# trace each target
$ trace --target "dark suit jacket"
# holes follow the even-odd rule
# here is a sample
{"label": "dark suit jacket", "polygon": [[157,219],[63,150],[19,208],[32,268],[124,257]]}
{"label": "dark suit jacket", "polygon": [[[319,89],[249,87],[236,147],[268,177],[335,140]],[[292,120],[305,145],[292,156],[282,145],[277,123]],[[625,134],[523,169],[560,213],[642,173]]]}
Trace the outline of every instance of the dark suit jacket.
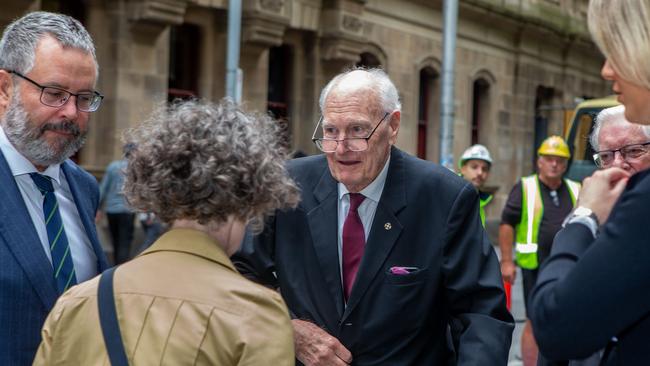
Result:
{"label": "dark suit jacket", "polygon": [[618,337],[618,345],[614,349],[606,365],[650,365],[650,171],[644,171],[631,178],[626,188],[596,240],[584,225],[575,223],[569,225],[558,233],[554,241],[551,254],[541,269],[536,286],[531,295],[531,314],[535,335],[542,353],[552,359],[582,358],[604,347],[613,336]]}
{"label": "dark suit jacket", "polygon": [[[0,365],[31,365],[33,359],[41,339],[40,331],[45,319],[58,297],[52,266],[46,255],[15,180],[4,157],[0,151],[0,252]],[[97,267],[101,272],[108,267],[106,259],[97,237],[94,221],[99,196],[96,179],[70,161],[66,161],[61,166],[71,190],[87,235],[92,243],[98,262]]]}
{"label": "dark suit jacket", "polygon": [[[337,183],[330,174],[324,154],[292,161],[288,168],[302,190],[302,201],[296,209],[278,213],[262,234],[253,240],[247,240],[233,260],[243,273],[269,286],[278,286],[294,317],[313,321],[341,341],[354,355],[353,365],[439,365],[450,357],[446,341],[447,325],[451,325],[459,365],[506,365],[513,327],[513,319],[506,309],[500,271],[496,256],[481,226],[476,189],[443,167],[415,158],[393,147],[387,178],[367,242],[364,254],[348,304],[344,304],[337,245]],[[394,266],[416,267],[420,269],[406,275],[393,275],[388,270]]]}

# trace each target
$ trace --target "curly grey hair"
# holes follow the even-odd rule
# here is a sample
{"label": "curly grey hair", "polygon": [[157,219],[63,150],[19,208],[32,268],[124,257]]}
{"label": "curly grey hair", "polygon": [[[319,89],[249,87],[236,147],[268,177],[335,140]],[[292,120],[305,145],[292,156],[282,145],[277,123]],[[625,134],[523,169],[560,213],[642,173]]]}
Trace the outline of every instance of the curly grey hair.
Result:
{"label": "curly grey hair", "polygon": [[28,73],[34,65],[35,59],[35,51],[39,41],[46,35],[53,37],[65,48],[73,48],[78,49],[93,56],[96,70],[98,73],[98,66],[96,58],[95,49],[91,36],[79,21],[67,15],[40,11],[30,13],[14,21],[6,27],[0,40],[0,68],[14,71],[24,74]]}
{"label": "curly grey hair", "polygon": [[135,146],[128,158],[124,188],[125,195],[130,205],[138,209],[155,213],[164,221],[170,223],[177,219],[195,220],[202,224],[225,222],[231,215],[240,220],[250,220],[251,229],[258,232],[262,229],[265,217],[277,209],[295,207],[299,200],[299,189],[288,175],[284,163],[288,153],[279,143],[278,124],[268,116],[245,113],[229,100],[225,99],[217,104],[201,100],[180,101],[158,107],[147,121],[125,133],[125,140]]}

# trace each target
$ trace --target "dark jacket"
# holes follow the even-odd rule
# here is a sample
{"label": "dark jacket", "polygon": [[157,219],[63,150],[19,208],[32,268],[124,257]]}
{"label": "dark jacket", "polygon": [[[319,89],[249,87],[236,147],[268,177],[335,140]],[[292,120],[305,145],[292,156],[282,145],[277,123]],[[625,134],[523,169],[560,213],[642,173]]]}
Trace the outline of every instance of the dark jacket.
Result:
{"label": "dark jacket", "polygon": [[[13,175],[2,153],[0,153],[0,239],[0,365],[31,365],[38,346],[41,341],[41,330],[45,319],[58,297],[58,293],[52,267],[45,252]],[[108,267],[107,261],[99,242],[94,222],[99,197],[96,179],[69,160],[60,165],[67,180],[83,225],[98,260],[97,267],[100,272]]]}
{"label": "dark jacket", "polygon": [[[337,245],[337,183],[331,175],[324,155],[294,160],[289,165],[290,172],[302,190],[302,200],[297,209],[279,212],[264,232],[253,240],[247,240],[233,261],[242,272],[270,286],[278,286],[294,317],[314,322],[338,339],[353,355],[353,365],[440,365],[450,356],[445,336],[450,324],[454,348],[459,351],[458,365],[506,365],[513,327],[513,319],[506,309],[498,261],[481,225],[476,190],[464,180],[446,169],[393,148],[387,178],[366,245],[364,254],[348,304],[344,304]],[[407,275],[394,275],[388,270],[394,266],[418,268]]]}
{"label": "dark jacket", "polygon": [[533,328],[541,353],[552,359],[572,359],[585,357],[594,352],[605,347],[612,337],[616,337],[618,341],[605,365],[650,365],[650,171],[644,171],[632,177],[596,240],[583,224],[571,224],[559,232],[554,241],[552,251],[539,275],[537,285],[531,294]]}

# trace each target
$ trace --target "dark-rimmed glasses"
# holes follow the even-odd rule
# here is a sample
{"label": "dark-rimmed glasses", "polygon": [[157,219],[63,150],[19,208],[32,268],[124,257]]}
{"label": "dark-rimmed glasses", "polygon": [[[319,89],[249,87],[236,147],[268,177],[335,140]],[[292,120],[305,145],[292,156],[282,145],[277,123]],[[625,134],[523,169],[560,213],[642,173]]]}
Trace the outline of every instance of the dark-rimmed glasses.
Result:
{"label": "dark-rimmed glasses", "polygon": [[365,151],[368,147],[368,141],[372,136],[379,126],[391,113],[387,112],[368,135],[364,137],[347,137],[342,139],[326,138],[327,137],[319,138],[315,138],[318,126],[322,124],[323,117],[321,116],[312,136],[312,140],[317,147],[322,151],[326,153],[335,152],[340,142],[344,142],[348,150],[356,152]]}
{"label": "dark-rimmed glasses", "polygon": [[75,103],[78,110],[85,112],[93,112],[97,110],[101,104],[104,96],[95,91],[91,92],[84,92],[76,94],[61,88],[50,86],[44,86],[25,76],[13,70],[7,70],[7,72],[15,75],[31,83],[41,89],[40,102],[47,106],[56,108],[63,107],[72,96],[76,96],[76,101]]}
{"label": "dark-rimmed glasses", "polygon": [[596,165],[600,168],[604,168],[608,167],[612,165],[615,159],[615,153],[618,152],[620,153],[623,160],[627,161],[639,158],[648,152],[648,145],[650,145],[650,141],[645,143],[637,144],[632,144],[624,146],[618,149],[612,150],[605,150],[596,152],[593,156],[593,159]]}

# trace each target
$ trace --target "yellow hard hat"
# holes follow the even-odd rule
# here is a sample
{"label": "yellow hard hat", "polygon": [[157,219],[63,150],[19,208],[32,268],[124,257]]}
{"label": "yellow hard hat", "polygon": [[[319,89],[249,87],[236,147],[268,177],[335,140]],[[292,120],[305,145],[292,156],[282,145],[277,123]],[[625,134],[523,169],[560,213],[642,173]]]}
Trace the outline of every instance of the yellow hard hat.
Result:
{"label": "yellow hard hat", "polygon": [[549,137],[543,141],[537,152],[539,156],[540,155],[544,155],[557,156],[569,159],[571,156],[569,148],[567,144],[562,137],[554,135]]}

